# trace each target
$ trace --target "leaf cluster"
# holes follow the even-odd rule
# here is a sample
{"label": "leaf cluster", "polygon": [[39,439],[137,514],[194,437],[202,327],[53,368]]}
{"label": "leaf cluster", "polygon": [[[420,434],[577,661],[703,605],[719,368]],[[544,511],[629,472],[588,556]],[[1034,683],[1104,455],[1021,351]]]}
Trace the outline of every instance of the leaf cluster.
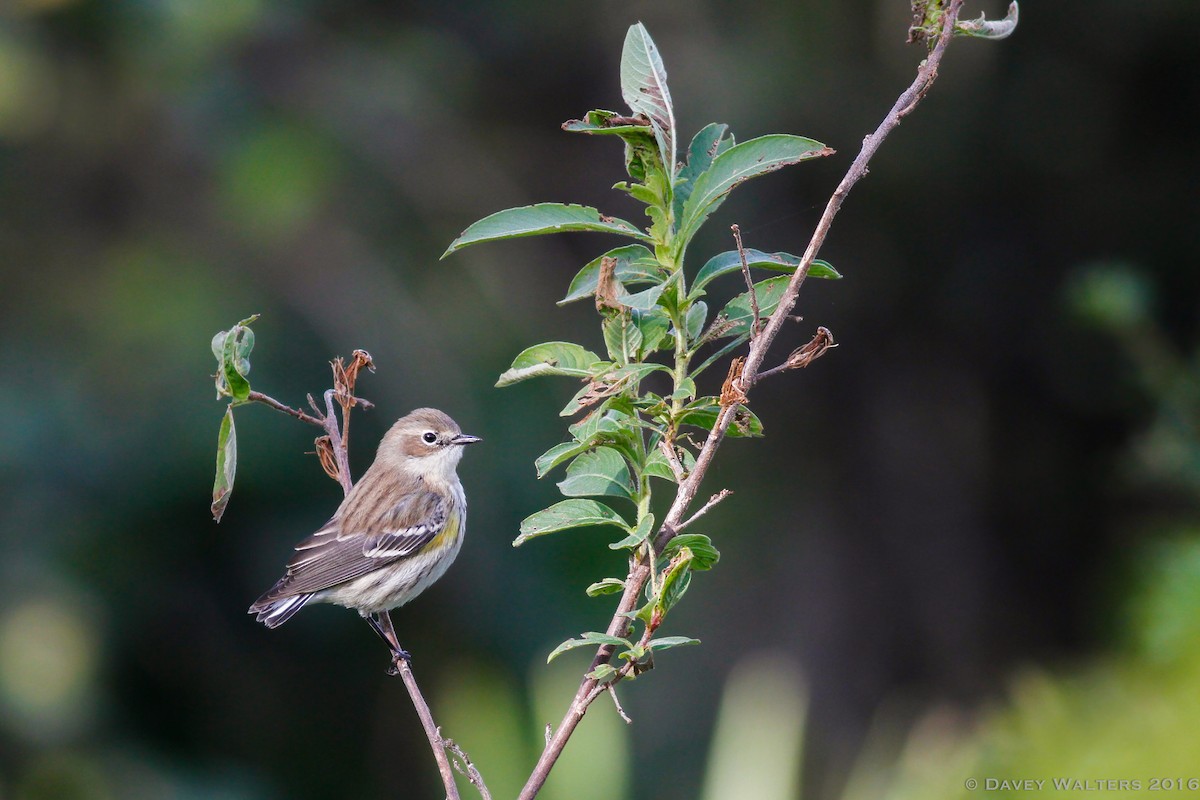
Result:
{"label": "leaf cluster", "polygon": [[[690,241],[736,187],[750,179],[833,152],[817,140],[777,133],[738,143],[725,124],[710,123],[693,136],[682,161],[676,162],[677,134],[663,60],[642,24],[635,24],[627,33],[621,63],[621,91],[630,113],[596,109],[561,126],[567,132],[614,138],[623,144],[626,178],[613,187],[644,206],[646,228],[580,205],[544,203],[499,211],[473,224],[452,242],[443,257],[470,245],[528,236],[575,231],[610,233],[633,240],[589,260],[571,280],[559,305],[592,299],[598,314],[603,352],[572,342],[544,342],[521,351],[496,383],[503,388],[536,377],[557,376],[580,381],[580,387],[559,413],[566,417],[584,416],[568,427],[570,439],[552,447],[534,462],[539,478],[565,464],[565,476],[557,486],[566,499],[525,518],[513,546],[553,533],[593,527],[610,527],[615,535],[608,546],[652,566],[644,603],[629,616],[645,625],[642,642],[591,632],[561,644],[550,657],[578,646],[605,644],[620,648],[618,656],[645,667],[655,650],[695,641],[681,637],[651,639],[654,631],[687,590],[694,572],[711,568],[720,556],[708,537],[693,533],[659,537],[651,502],[654,479],[680,484],[694,468],[698,448],[692,436],[712,430],[722,409],[722,396],[700,392],[701,376],[721,358],[745,345],[755,333],[754,324],[777,308],[799,256],[741,248],[714,255],[689,279],[683,264]],[[745,281],[753,272],[782,273],[758,279],[714,313],[706,300],[709,285],[732,274]],[[742,404],[730,436],[761,436],[762,422]],[[607,577],[586,588],[591,597],[626,591],[625,580]],[[816,261],[808,276],[835,279],[842,276],[827,262]]]}

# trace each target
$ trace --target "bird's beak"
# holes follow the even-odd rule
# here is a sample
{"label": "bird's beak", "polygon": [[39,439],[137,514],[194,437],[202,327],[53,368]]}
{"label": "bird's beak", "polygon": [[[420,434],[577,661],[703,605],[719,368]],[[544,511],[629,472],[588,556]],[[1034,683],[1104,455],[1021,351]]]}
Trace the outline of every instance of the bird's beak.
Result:
{"label": "bird's beak", "polygon": [[451,443],[455,445],[465,445],[475,443],[482,441],[481,437],[467,434],[460,434],[456,435],[451,439]]}

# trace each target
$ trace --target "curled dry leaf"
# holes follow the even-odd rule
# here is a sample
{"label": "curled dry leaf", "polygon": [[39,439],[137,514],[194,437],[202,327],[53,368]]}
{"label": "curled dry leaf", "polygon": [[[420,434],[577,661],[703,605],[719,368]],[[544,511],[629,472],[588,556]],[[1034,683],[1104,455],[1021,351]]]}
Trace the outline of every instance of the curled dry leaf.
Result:
{"label": "curled dry leaf", "polygon": [[722,387],[719,399],[719,404],[722,408],[747,402],[747,396],[742,384],[741,375],[746,359],[742,356],[737,356],[731,363],[727,377]]}
{"label": "curled dry leaf", "polygon": [[601,260],[597,286],[595,294],[595,305],[598,312],[609,310],[623,311],[626,307],[617,299],[619,284],[615,277],[616,259],[605,255]]}
{"label": "curled dry leaf", "polygon": [[797,369],[806,367],[830,349],[837,346],[833,336],[829,330],[821,325],[817,330],[812,340],[794,351],[789,355],[785,363],[787,369]]}
{"label": "curled dry leaf", "polygon": [[316,448],[316,453],[323,469],[327,475],[336,481],[340,481],[339,471],[332,444],[329,436],[325,435],[315,439],[314,444]]}

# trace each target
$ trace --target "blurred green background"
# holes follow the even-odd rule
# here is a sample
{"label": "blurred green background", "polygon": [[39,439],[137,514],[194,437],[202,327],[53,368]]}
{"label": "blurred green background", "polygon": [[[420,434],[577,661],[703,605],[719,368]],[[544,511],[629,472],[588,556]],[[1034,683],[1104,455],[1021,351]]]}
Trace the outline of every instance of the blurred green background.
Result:
{"label": "blurred green background", "polygon": [[[910,80],[921,53],[904,45],[908,2],[480,2],[462,3],[5,0],[0,5],[0,612],[0,798],[435,798],[440,790],[418,722],[375,637],[347,611],[319,606],[271,632],[243,612],[275,580],[292,544],[325,520],[341,496],[310,455],[313,430],[261,407],[239,410],[239,483],[220,527],[207,514],[220,405],[213,400],[211,335],[258,311],[253,386],[295,406],[329,385],[327,359],[364,347],[380,367],[359,388],[378,407],[355,422],[353,461],[361,471],[386,425],[419,404],[441,407],[485,441],[461,465],[472,509],[469,542],[447,578],[394,618],[442,725],[472,754],[498,797],[512,796],[539,750],[544,723],[559,721],[585,656],[542,662],[556,642],[605,623],[612,601],[584,597],[583,586],[621,569],[620,559],[586,530],[510,548],[520,519],[556,499],[553,481],[535,481],[531,460],[565,435],[557,411],[577,387],[547,380],[496,391],[491,383],[524,346],[560,337],[602,347],[590,308],[554,306],[576,269],[616,241],[577,234],[474,248],[437,261],[461,228],[496,209],[540,201],[582,202],[627,217],[632,207],[608,187],[624,177],[617,144],[563,134],[558,125],[595,107],[621,109],[616,66],[627,26],[644,20],[665,58],[683,137],[711,121],[728,122],[740,140],[775,131],[812,136],[840,152],[741,187],[690,251],[695,263],[730,246],[727,225],[739,222],[748,247],[798,252],[859,144]],[[697,577],[665,634],[698,636],[705,644],[662,654],[658,669],[621,691],[630,729],[602,701],[588,717],[545,798],[960,798],[966,777],[1188,778],[1200,760],[1194,725],[1200,688],[1200,447],[1197,443],[1198,149],[1200,7],[1189,0],[1027,3],[1013,39],[954,44],[931,96],[890,139],[844,208],[822,253],[847,279],[807,284],[779,357],[824,324],[842,345],[810,369],[766,381],[752,397],[768,438],[726,445],[705,489],[737,492],[698,526],[723,550],[720,567]],[[968,15],[1002,16],[1004,3],[968,3]]]}

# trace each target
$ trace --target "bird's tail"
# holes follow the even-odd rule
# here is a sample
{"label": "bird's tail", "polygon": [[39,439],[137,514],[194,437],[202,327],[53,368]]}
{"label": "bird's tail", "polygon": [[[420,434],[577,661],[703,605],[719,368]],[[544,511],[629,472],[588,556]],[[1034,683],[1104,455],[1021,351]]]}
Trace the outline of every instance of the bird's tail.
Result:
{"label": "bird's tail", "polygon": [[307,603],[314,596],[310,593],[273,598],[269,592],[248,608],[248,613],[256,614],[256,620],[273,629],[281,625],[289,619]]}

